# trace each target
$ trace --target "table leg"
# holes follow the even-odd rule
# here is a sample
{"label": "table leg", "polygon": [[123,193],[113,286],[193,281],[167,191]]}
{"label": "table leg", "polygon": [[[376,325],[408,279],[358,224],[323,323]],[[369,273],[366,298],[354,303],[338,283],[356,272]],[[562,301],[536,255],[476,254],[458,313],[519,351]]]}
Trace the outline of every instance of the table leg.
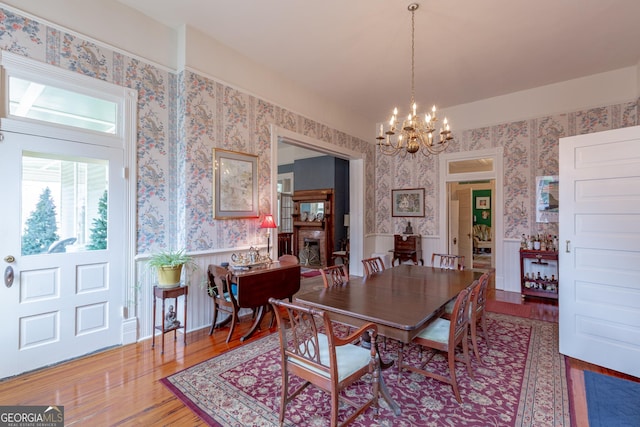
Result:
{"label": "table leg", "polygon": [[[381,354],[379,350],[378,344],[378,340],[376,340],[375,345],[376,351],[379,356],[380,364],[382,370],[385,370],[393,366],[394,362],[393,360],[386,362],[382,360]],[[371,344],[371,338],[369,332],[365,331],[362,335],[362,346],[366,348],[370,348]]]}
{"label": "table leg", "polygon": [[187,311],[188,313],[187,306],[187,293],[185,293],[184,296],[184,316],[183,335],[183,343],[186,347],[187,341]]}
{"label": "table leg", "polygon": [[162,346],[161,353],[162,355],[164,353],[164,349],[165,333],[164,326],[165,304],[165,298],[162,298],[162,315],[161,325],[162,331],[161,342]]}
{"label": "table leg", "polygon": [[[177,314],[177,306],[178,308],[177,302],[178,298],[176,297],[174,300],[174,306]],[[177,340],[177,328],[175,328],[174,331],[174,342],[178,341]],[[176,315],[176,319],[177,321],[177,317]]]}
{"label": "table leg", "polygon": [[379,378],[379,390],[382,395],[384,399],[390,407],[393,412],[396,416],[401,416],[401,409],[398,403],[394,400],[389,391],[384,380],[384,376],[382,374],[382,369],[381,367]]}
{"label": "table leg", "polygon": [[153,349],[155,345],[156,325],[156,303],[157,299],[154,294],[153,301],[153,318],[152,337],[152,344],[151,348]]}
{"label": "table leg", "polygon": [[243,342],[247,339],[256,331],[264,317],[265,311],[265,306],[263,305],[258,308],[258,312],[255,317],[255,320],[249,331],[240,339],[242,343]]}

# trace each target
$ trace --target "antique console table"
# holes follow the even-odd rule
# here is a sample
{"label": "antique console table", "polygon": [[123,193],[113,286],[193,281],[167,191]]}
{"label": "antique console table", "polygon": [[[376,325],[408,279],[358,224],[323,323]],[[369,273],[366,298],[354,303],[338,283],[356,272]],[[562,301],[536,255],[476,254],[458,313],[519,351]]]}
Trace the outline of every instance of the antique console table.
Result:
{"label": "antique console table", "polygon": [[259,326],[270,306],[268,300],[271,296],[278,299],[291,298],[300,288],[300,264],[278,262],[274,262],[268,265],[258,267],[245,271],[232,270],[232,282],[237,285],[237,303],[240,308],[258,309],[254,322],[250,329],[240,340],[243,341],[249,338]]}
{"label": "antique console table", "polygon": [[417,265],[419,261],[424,266],[423,256],[422,258],[421,236],[413,234],[409,235],[405,234],[401,235],[397,234],[394,237],[394,244],[392,264],[394,266],[397,259],[401,265],[405,261],[411,261]]}

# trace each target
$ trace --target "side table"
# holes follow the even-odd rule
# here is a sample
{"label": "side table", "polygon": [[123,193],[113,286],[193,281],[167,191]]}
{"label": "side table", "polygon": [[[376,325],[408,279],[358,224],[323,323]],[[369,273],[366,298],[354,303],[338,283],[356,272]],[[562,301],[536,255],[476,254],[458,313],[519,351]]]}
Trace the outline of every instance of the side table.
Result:
{"label": "side table", "polygon": [[[177,329],[184,329],[184,345],[186,345],[187,305],[188,286],[179,286],[171,288],[165,288],[155,285],[153,288],[154,297],[153,306],[153,328],[152,349],[155,345],[155,340],[156,330],[160,330],[162,336],[161,341],[162,347],[161,354],[164,354],[164,337],[166,332],[174,331],[174,341],[177,340]],[[164,319],[165,309],[165,300],[168,298],[174,298],[174,306],[177,314],[177,299],[184,294],[184,323],[181,325],[175,325],[165,329]],[[160,326],[156,326],[156,302],[159,297],[162,301],[162,307],[163,319]]]}

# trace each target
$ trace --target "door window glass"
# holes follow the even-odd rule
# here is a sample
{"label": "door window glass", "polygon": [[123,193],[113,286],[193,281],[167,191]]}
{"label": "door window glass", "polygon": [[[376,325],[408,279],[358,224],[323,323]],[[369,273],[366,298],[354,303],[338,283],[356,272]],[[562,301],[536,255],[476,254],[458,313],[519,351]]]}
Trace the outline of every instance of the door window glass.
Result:
{"label": "door window glass", "polygon": [[108,162],[103,160],[68,158],[59,157],[30,152],[24,152],[22,158],[22,214],[22,255],[107,249],[108,175]]}

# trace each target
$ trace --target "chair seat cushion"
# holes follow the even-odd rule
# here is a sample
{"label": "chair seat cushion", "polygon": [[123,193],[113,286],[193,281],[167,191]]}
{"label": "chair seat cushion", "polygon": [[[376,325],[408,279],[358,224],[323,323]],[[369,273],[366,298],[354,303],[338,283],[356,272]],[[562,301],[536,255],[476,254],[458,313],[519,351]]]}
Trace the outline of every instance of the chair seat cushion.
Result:
{"label": "chair seat cushion", "polygon": [[445,344],[448,342],[450,329],[450,321],[442,318],[436,319],[417,335],[417,337],[436,342]]}
{"label": "chair seat cushion", "polygon": [[[371,358],[370,350],[351,344],[335,347],[337,364],[338,378],[338,383],[363,367],[368,366]],[[326,335],[318,333],[318,339],[320,356],[320,360],[323,365],[329,366],[329,356],[328,339]],[[289,359],[289,362],[304,366],[309,369],[328,378],[328,374],[311,365],[297,360]]]}
{"label": "chair seat cushion", "polygon": [[450,314],[452,314],[455,303],[456,300],[454,299],[450,301],[445,305],[445,313]]}

